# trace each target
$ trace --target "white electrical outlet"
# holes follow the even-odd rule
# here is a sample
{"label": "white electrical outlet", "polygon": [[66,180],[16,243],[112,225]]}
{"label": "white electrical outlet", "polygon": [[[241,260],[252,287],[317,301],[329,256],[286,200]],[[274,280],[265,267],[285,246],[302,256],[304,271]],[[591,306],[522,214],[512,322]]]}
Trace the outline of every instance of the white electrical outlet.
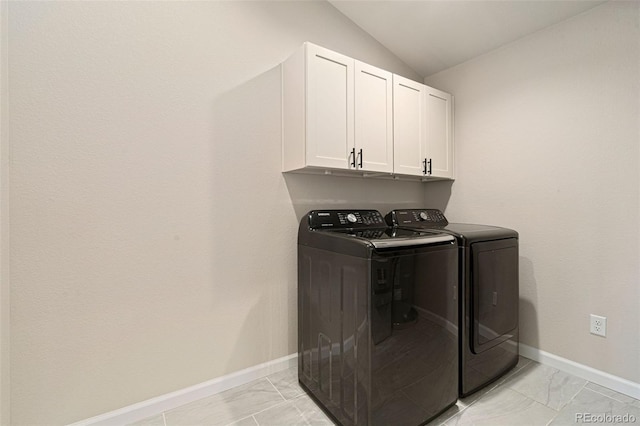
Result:
{"label": "white electrical outlet", "polygon": [[607,318],[602,316],[591,314],[590,317],[590,333],[601,336],[606,337],[606,324]]}

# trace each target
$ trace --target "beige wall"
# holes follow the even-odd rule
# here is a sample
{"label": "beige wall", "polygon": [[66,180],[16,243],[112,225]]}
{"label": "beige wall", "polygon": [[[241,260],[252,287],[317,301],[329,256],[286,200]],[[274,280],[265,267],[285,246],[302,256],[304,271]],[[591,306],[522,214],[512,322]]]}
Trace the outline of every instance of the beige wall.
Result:
{"label": "beige wall", "polygon": [[8,215],[9,189],[8,145],[7,132],[8,127],[7,100],[8,79],[7,70],[7,36],[8,20],[7,7],[9,2],[0,2],[0,424],[5,425],[10,423],[9,411],[10,407],[10,338],[9,267],[9,219]]}
{"label": "beige wall", "polygon": [[[524,343],[640,383],[639,165],[638,3],[612,3],[431,78],[426,82],[456,95],[456,182],[423,184],[280,173],[280,79],[277,65],[306,39],[416,80],[421,78],[324,2],[93,2],[12,2],[9,7],[9,52],[8,111],[2,104],[2,156],[2,210],[10,205],[11,229],[1,214],[3,246],[11,238],[10,258],[0,263],[0,274],[11,273],[11,424],[67,424],[296,352],[296,224],[303,213],[314,207],[370,207],[385,210],[423,205],[445,208],[451,220],[507,225],[521,232],[521,323]],[[588,313],[609,317],[607,339],[588,335]],[[8,147],[12,152],[10,186],[5,178]],[[1,314],[6,315],[5,293],[10,283],[3,277]],[[8,359],[3,338],[1,361]]]}
{"label": "beige wall", "polygon": [[280,174],[280,75],[277,66],[306,39],[416,80],[422,79],[325,2],[12,2],[9,6],[9,134],[12,153],[10,214],[11,342],[12,424],[62,424],[84,419],[296,352],[296,236],[299,217],[313,207],[374,207],[384,211],[394,206],[419,206],[423,201],[423,185],[416,183]]}
{"label": "beige wall", "polygon": [[[498,224],[520,231],[521,337],[523,343],[635,382],[640,382],[640,151],[640,2],[611,2],[496,51],[430,77],[426,82],[455,94],[457,175],[446,212],[450,220]],[[589,335],[589,317],[591,313],[608,317],[607,338]],[[430,194],[437,186],[428,186],[427,198],[440,199],[437,194]]]}

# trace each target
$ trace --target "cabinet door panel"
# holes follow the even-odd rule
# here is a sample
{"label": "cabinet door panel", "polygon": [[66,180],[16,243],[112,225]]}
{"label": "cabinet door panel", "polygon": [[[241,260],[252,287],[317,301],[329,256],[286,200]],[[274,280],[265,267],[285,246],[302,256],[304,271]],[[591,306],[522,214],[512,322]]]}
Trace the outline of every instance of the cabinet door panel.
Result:
{"label": "cabinet door panel", "polygon": [[353,59],[310,44],[307,59],[308,74],[307,89],[307,151],[306,155],[307,165],[323,167],[348,168],[348,157],[353,145]]}
{"label": "cabinet door panel", "polygon": [[361,169],[366,171],[393,172],[393,122],[392,77],[391,73],[369,65],[356,61],[355,66],[355,137],[356,153],[362,148],[362,164]]}
{"label": "cabinet door panel", "polygon": [[426,142],[425,123],[426,119],[425,104],[425,85],[394,75],[393,97],[394,101],[394,173],[416,175],[423,175],[423,161],[425,157]]}
{"label": "cabinet door panel", "polygon": [[432,88],[427,88],[427,155],[431,160],[431,176],[453,178],[452,112],[452,99],[451,95]]}

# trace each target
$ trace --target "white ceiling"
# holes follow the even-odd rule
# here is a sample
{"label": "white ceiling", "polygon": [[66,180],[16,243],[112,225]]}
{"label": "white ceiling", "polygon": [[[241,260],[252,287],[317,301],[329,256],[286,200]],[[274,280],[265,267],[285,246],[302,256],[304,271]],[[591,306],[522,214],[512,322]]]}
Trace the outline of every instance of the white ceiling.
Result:
{"label": "white ceiling", "polygon": [[507,44],[527,35],[576,15],[605,2],[600,0],[533,0],[500,0],[494,1],[476,0],[470,1],[448,0],[329,0],[333,6],[373,37],[421,75],[426,77]]}

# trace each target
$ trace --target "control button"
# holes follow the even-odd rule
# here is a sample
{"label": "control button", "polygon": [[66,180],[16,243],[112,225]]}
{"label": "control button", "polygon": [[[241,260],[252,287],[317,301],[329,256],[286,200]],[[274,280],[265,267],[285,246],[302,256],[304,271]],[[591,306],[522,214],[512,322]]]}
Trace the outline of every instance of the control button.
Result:
{"label": "control button", "polygon": [[420,211],[419,217],[420,215],[420,219],[425,221],[429,219],[429,217],[427,213],[423,211],[421,213]]}
{"label": "control button", "polygon": [[352,223],[358,222],[356,217],[353,213],[349,213],[347,216],[347,220]]}

